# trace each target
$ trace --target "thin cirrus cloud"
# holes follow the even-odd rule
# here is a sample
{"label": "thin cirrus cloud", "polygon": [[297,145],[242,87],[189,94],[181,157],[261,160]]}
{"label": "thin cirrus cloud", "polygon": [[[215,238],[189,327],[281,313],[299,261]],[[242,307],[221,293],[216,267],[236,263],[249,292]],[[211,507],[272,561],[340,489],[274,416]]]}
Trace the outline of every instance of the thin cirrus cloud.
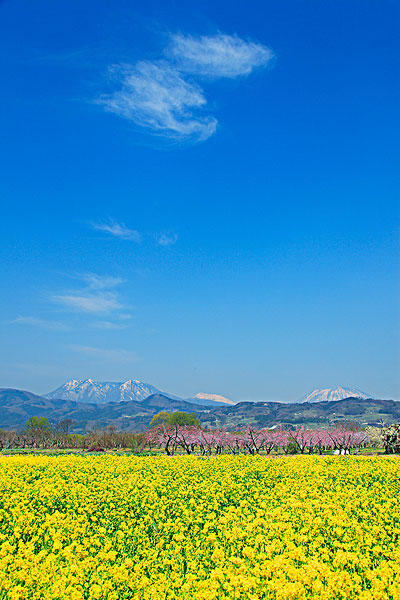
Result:
{"label": "thin cirrus cloud", "polygon": [[123,306],[117,299],[115,293],[107,292],[109,293],[87,294],[64,294],[54,295],[52,298],[55,303],[75,311],[80,312],[100,314],[105,313],[109,313],[123,308]]}
{"label": "thin cirrus cloud", "polygon": [[248,75],[255,69],[270,64],[274,56],[272,50],[262,44],[241,39],[237,36],[219,34],[212,36],[206,36],[196,37],[187,35],[177,34],[172,36],[170,44],[164,52],[175,64],[179,71],[210,78],[218,78],[222,77],[233,78]]}
{"label": "thin cirrus cloud", "polygon": [[87,285],[79,290],[70,291],[52,296],[52,302],[71,311],[92,314],[108,314],[125,309],[124,305],[120,302],[118,293],[114,288],[125,282],[122,278],[109,276],[100,275],[93,273],[84,273],[73,276]]}
{"label": "thin cirrus cloud", "polygon": [[99,101],[105,109],[129,120],[152,133],[172,139],[177,140],[193,139],[198,141],[207,140],[216,130],[217,122],[215,118],[208,115],[202,116],[200,112],[206,105],[206,101],[203,91],[199,86],[184,80],[180,73],[165,61],[150,62],[142,61],[133,66],[120,69],[121,89],[108,96],[103,96]]}
{"label": "thin cirrus cloud", "polygon": [[40,329],[51,331],[68,331],[70,327],[58,321],[53,321],[34,317],[30,316],[20,316],[10,321],[10,324],[25,325],[39,328]]}
{"label": "thin cirrus cloud", "polygon": [[163,59],[152,61],[140,61],[133,65],[115,65],[111,70],[114,79],[119,84],[119,89],[109,94],[104,94],[95,101],[106,110],[131,121],[137,126],[151,134],[160,136],[176,141],[189,141],[196,142],[205,141],[214,134],[217,128],[217,118],[204,112],[207,106],[207,102],[204,91],[194,79],[196,76],[201,79],[235,78],[249,75],[254,69],[271,64],[274,55],[270,49],[259,43],[242,39],[235,35],[191,36],[177,34],[171,36],[170,42],[165,49]]}
{"label": "thin cirrus cloud", "polygon": [[177,234],[170,234],[162,233],[157,236],[157,245],[165,247],[173,245],[177,242],[178,238]]}
{"label": "thin cirrus cloud", "polygon": [[[125,329],[128,325],[110,321],[110,316],[125,321],[132,316],[126,312],[127,308],[120,302],[118,291],[114,289],[126,281],[119,277],[86,272],[88,273],[75,274],[70,277],[84,283],[76,290],[70,290],[50,296],[50,301],[68,312],[79,313],[98,318],[98,321],[88,324],[98,329],[109,330]],[[13,325],[26,326],[56,332],[71,331],[70,325],[60,321],[21,315],[7,322]]]}
{"label": "thin cirrus cloud", "polygon": [[108,349],[98,348],[89,346],[72,344],[67,346],[67,350],[68,349],[94,359],[97,360],[102,360],[116,362],[127,362],[125,363],[133,362],[137,359],[136,355],[132,352],[126,350],[118,349]]}
{"label": "thin cirrus cloud", "polygon": [[[109,225],[94,223],[90,224],[94,229],[108,232],[109,233],[116,237],[137,242],[140,242],[146,235],[142,236],[138,231],[127,228],[124,224],[117,223],[116,221],[112,221]],[[103,287],[113,287],[108,283],[114,281],[116,286],[124,281],[119,278],[106,278],[91,274],[83,274],[78,277],[85,279],[92,287],[100,288]],[[177,234],[173,233],[158,233],[150,235],[156,240],[157,245],[166,247],[173,245],[177,242],[178,238]]]}
{"label": "thin cirrus cloud", "polygon": [[142,238],[140,233],[135,230],[127,228],[124,224],[115,222],[116,221],[111,221],[107,223],[91,223],[93,229],[100,231],[105,232],[113,236],[121,239],[128,240],[140,243]]}
{"label": "thin cirrus cloud", "polygon": [[104,276],[88,272],[90,273],[82,273],[75,276],[75,278],[79,279],[87,283],[90,288],[95,289],[102,289],[113,288],[125,282],[125,280],[119,277],[109,276]]}
{"label": "thin cirrus cloud", "polygon": [[101,321],[96,321],[91,324],[91,326],[97,329],[110,331],[111,330],[119,330],[126,329],[127,325],[104,320],[99,320]]}

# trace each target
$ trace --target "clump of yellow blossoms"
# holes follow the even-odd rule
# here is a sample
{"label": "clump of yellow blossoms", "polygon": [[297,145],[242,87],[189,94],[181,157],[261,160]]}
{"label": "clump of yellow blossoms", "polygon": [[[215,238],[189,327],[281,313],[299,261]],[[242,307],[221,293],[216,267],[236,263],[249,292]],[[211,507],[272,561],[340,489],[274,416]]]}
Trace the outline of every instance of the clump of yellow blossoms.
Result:
{"label": "clump of yellow blossoms", "polygon": [[139,599],[144,600],[299,600],[311,598],[326,600],[400,600],[400,461],[395,458],[313,457],[305,456],[274,459],[267,457],[225,456],[203,459],[196,457],[31,457],[4,457],[0,459],[0,599],[21,600]]}

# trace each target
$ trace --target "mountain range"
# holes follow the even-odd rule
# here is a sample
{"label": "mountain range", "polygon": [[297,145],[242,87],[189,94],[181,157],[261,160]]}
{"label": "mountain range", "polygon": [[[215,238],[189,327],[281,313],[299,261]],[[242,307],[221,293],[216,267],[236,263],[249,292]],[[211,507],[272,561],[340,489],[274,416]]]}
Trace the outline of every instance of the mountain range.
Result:
{"label": "mountain range", "polygon": [[351,397],[365,399],[372,398],[372,396],[365,393],[355,388],[345,388],[339,386],[333,389],[316,389],[301,398],[300,402],[310,403],[330,401],[337,401],[345,399]]}
{"label": "mountain range", "polygon": [[91,379],[81,380],[73,379],[43,396],[48,399],[56,399],[71,400],[77,402],[95,404],[114,402],[129,402],[131,401],[142,402],[147,398],[152,395],[158,394],[172,399],[189,402],[192,404],[206,406],[222,406],[226,404],[234,404],[234,402],[222,396],[213,394],[199,393],[192,398],[184,399],[160,390],[153,385],[136,380],[128,380],[124,382],[99,382]]}
{"label": "mountain range", "polygon": [[[150,384],[131,379],[124,382],[99,382],[91,379],[79,380],[73,379],[43,396],[48,399],[63,399],[83,403],[98,404],[112,402],[127,402],[131,401],[142,402],[149,396],[156,394],[176,400],[184,401],[197,405],[213,407],[236,404],[232,400],[220,395],[215,394],[199,393],[189,398],[182,398],[161,390]],[[358,389],[339,386],[333,389],[316,389],[302,397],[299,402],[310,403],[329,401],[336,401],[351,397],[368,399],[372,397]]]}
{"label": "mountain range", "polygon": [[63,419],[72,419],[74,423],[72,430],[77,433],[103,428],[112,424],[120,431],[141,431],[148,425],[153,415],[161,411],[183,411],[196,413],[204,427],[225,427],[232,430],[250,424],[259,427],[293,426],[304,425],[308,427],[329,426],[340,423],[355,422],[362,426],[385,424],[400,422],[400,402],[370,398],[350,397],[344,399],[316,402],[285,403],[277,402],[240,402],[236,404],[220,404],[216,406],[208,406],[176,398],[169,397],[159,393],[153,394],[140,401],[132,400],[95,403],[58,398],[45,398],[27,391],[11,389],[0,389],[0,428],[22,430],[30,416],[45,416],[53,426]]}

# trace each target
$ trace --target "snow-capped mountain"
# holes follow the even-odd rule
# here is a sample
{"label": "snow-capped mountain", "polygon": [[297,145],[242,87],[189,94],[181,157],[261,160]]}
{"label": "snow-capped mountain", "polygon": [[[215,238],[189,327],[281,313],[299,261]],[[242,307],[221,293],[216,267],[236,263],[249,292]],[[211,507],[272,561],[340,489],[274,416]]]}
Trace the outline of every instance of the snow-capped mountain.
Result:
{"label": "snow-capped mountain", "polygon": [[[97,382],[90,379],[84,380],[71,380],[53,391],[43,396],[49,399],[61,399],[93,404],[111,402],[132,401],[130,400],[142,401],[152,394],[159,394],[163,393],[155,387],[149,384],[136,380],[128,380],[124,382]],[[174,398],[176,397],[164,393],[168,397]]]}
{"label": "snow-capped mountain", "polygon": [[231,405],[233,405],[236,403],[231,400],[223,396],[216,394],[212,394],[202,393],[203,392],[196,394],[192,399],[200,400],[213,401],[219,403]]}
{"label": "snow-capped mountain", "polygon": [[193,397],[185,400],[179,397],[162,391],[150,384],[135,380],[128,380],[124,382],[98,382],[91,379],[81,380],[73,380],[67,382],[63,385],[43,396],[48,399],[59,399],[92,404],[97,404],[111,402],[119,402],[134,401],[141,402],[150,396],[157,394],[174,400],[190,402],[194,404],[213,407],[222,406],[225,404],[235,404],[231,400],[218,395],[200,393]]}
{"label": "snow-capped mountain", "polygon": [[363,399],[373,398],[372,397],[357,389],[353,388],[347,388],[338,386],[334,389],[316,389],[301,398],[300,402],[306,402],[310,403],[330,401],[336,401],[351,397]]}

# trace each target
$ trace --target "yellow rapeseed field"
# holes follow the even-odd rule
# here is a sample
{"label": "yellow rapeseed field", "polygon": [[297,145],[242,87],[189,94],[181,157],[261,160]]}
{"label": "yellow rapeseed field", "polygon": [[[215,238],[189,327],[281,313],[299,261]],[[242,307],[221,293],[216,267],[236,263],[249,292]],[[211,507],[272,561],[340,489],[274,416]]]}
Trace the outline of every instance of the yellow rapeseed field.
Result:
{"label": "yellow rapeseed field", "polygon": [[315,457],[305,456],[281,458],[238,456],[225,456],[202,459],[198,457],[39,457],[0,457],[0,598],[13,600],[48,599],[142,599],[146,600],[279,599],[356,599],[363,600],[400,599],[400,461],[395,458]]}

